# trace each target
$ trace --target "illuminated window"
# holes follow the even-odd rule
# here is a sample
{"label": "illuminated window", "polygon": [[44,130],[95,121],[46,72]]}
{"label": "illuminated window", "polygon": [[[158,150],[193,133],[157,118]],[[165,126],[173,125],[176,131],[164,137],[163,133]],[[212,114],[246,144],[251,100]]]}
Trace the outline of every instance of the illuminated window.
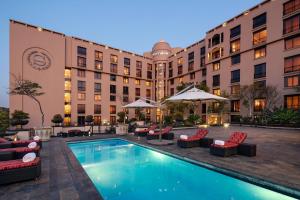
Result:
{"label": "illuminated window", "polygon": [[285,48],[286,50],[295,48],[299,48],[300,46],[300,35],[297,36],[292,38],[290,38],[285,40]]}
{"label": "illuminated window", "polygon": [[265,29],[258,31],[254,33],[253,34],[253,45],[257,45],[263,43],[267,41],[267,30]]}
{"label": "illuminated window", "polygon": [[70,104],[66,104],[65,106],[64,104],[64,113],[65,115],[70,114],[71,114],[71,105]]}
{"label": "illuminated window", "polygon": [[286,73],[300,71],[300,55],[295,55],[297,56],[293,56],[291,57],[285,58],[284,63],[284,72]]}
{"label": "illuminated window", "polygon": [[112,55],[111,53],[110,58],[110,62],[116,64],[118,63],[118,57],[116,55]]}
{"label": "illuminated window", "polygon": [[264,99],[255,99],[254,102],[254,111],[256,112],[260,112],[264,110],[262,109],[264,109],[266,104],[266,100]]}
{"label": "illuminated window", "polygon": [[71,78],[71,70],[69,69],[65,69],[64,74],[64,78]]}
{"label": "illuminated window", "polygon": [[86,67],[86,59],[87,58],[78,56],[77,59],[77,65],[80,67]]}
{"label": "illuminated window", "polygon": [[116,106],[114,105],[110,105],[110,114],[116,114]]}
{"label": "illuminated window", "polygon": [[188,71],[193,71],[194,69],[194,62],[189,62],[188,65]]}
{"label": "illuminated window", "polygon": [[145,84],[147,86],[151,86],[151,81],[146,81]]}
{"label": "illuminated window", "polygon": [[116,116],[110,116],[110,123],[112,124],[116,124]]}
{"label": "illuminated window", "polygon": [[285,108],[292,109],[299,109],[300,107],[300,95],[288,95],[290,96],[285,96],[284,99],[284,104]]}
{"label": "illuminated window", "polygon": [[71,81],[65,81],[64,88],[65,90],[70,91],[71,89]]}
{"label": "illuminated window", "polygon": [[94,116],[94,125],[101,125],[101,116]]}
{"label": "illuminated window", "polygon": [[215,62],[211,65],[213,66],[213,71],[221,70],[220,69],[220,62]]}
{"label": "illuminated window", "polygon": [[297,31],[300,29],[300,14],[294,16],[284,20],[283,25],[283,33],[285,34]]}
{"label": "illuminated window", "polygon": [[71,93],[67,92],[68,93],[64,93],[64,102],[69,103],[71,102]]}
{"label": "illuminated window", "polygon": [[183,83],[183,77],[179,77],[179,79],[178,77],[179,83]]}
{"label": "illuminated window", "polygon": [[71,121],[71,118],[69,117],[64,117],[64,125],[68,125],[66,126],[70,125]]}
{"label": "illuminated window", "polygon": [[231,86],[231,95],[239,95],[240,93],[240,85],[235,85]]}
{"label": "illuminated window", "polygon": [[240,39],[239,39],[232,41],[230,44],[230,53],[235,53],[240,51]]}
{"label": "illuminated window", "polygon": [[213,94],[216,95],[220,96],[221,94],[221,93],[220,89],[213,89]]}
{"label": "illuminated window", "polygon": [[240,101],[238,100],[232,100],[231,103],[231,112],[240,112]]}
{"label": "illuminated window", "polygon": [[290,1],[289,1],[283,5],[283,13],[284,15],[295,12],[296,11],[300,9],[300,0],[292,0]]}
{"label": "illuminated window", "polygon": [[136,85],[140,85],[141,84],[140,81],[141,83],[140,79],[136,79],[135,82]]}
{"label": "illuminated window", "polygon": [[183,57],[181,57],[177,59],[177,65],[183,65]]}
{"label": "illuminated window", "polygon": [[85,100],[86,95],[84,94],[86,93],[78,93],[77,96],[78,100]]}
{"label": "illuminated window", "polygon": [[95,51],[95,60],[102,61],[103,59],[103,53],[99,51]]}
{"label": "illuminated window", "polygon": [[191,73],[190,74],[190,79],[193,80],[195,79],[195,72]]}
{"label": "illuminated window", "polygon": [[103,70],[103,65],[102,61],[95,60],[95,69],[98,70]]}
{"label": "illuminated window", "polygon": [[146,89],[146,96],[148,99],[151,98],[151,90],[150,89]]}
{"label": "illuminated window", "polygon": [[124,67],[124,75],[128,75],[126,76],[130,75],[130,68],[128,67]]}
{"label": "illuminated window", "polygon": [[285,87],[291,87],[300,86],[300,80],[299,82],[300,78],[300,75],[297,75],[293,76],[285,77]]}
{"label": "illuminated window", "polygon": [[95,94],[94,96],[94,100],[97,101],[101,101],[101,95],[99,94]]}
{"label": "illuminated window", "polygon": [[254,50],[254,58],[257,59],[262,58],[266,56],[266,47],[260,47],[262,48],[258,48]]}
{"label": "illuminated window", "polygon": [[124,84],[128,84],[129,82],[129,78],[125,77],[123,77],[123,82]]}
{"label": "illuminated window", "polygon": [[219,48],[215,48],[212,50],[213,51],[209,53],[208,58],[210,60],[218,59],[218,58],[222,57],[224,53],[224,49],[221,47]]}

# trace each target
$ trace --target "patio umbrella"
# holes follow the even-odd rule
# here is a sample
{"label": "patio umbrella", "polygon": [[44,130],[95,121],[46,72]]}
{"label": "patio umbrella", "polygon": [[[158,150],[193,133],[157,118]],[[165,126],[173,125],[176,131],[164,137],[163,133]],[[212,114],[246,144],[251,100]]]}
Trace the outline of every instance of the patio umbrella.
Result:
{"label": "patio umbrella", "polygon": [[[181,101],[190,101],[194,103],[194,102],[199,101],[207,101],[212,100],[225,101],[229,100],[229,99],[219,96],[211,94],[202,90],[198,89],[195,87],[192,88],[183,92],[179,92],[179,93],[165,100],[166,101],[174,101],[172,102]],[[206,115],[207,117],[207,112]]]}

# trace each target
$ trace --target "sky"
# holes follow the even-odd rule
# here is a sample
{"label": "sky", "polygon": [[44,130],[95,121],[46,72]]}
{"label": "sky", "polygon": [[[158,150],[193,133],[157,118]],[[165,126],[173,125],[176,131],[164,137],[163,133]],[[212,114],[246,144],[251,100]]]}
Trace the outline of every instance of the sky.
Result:
{"label": "sky", "polygon": [[186,47],[204,38],[206,32],[233,17],[261,2],[261,0],[63,0],[28,0],[24,1],[14,0],[1,0],[0,15],[0,106],[8,107],[9,63],[9,19],[13,19],[59,32],[63,33],[70,36],[74,36],[121,49],[141,54],[151,49],[154,43],[162,39],[166,41],[173,47]]}

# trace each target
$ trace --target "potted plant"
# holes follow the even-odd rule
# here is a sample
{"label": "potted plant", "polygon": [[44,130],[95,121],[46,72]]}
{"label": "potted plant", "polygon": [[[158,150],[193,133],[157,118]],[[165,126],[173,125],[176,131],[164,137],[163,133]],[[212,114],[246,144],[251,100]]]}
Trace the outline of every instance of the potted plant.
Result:
{"label": "potted plant", "polygon": [[[57,133],[62,132],[62,128],[61,124],[63,123],[63,117],[59,114],[55,114],[52,119],[51,122],[54,123],[53,129],[53,133],[56,137],[57,135]],[[61,127],[59,129],[55,128],[57,127]]]}
{"label": "potted plant", "polygon": [[124,135],[128,133],[128,125],[126,123],[126,113],[123,111],[117,113],[118,118],[117,122],[118,120],[118,126],[116,128],[116,134],[120,135]]}

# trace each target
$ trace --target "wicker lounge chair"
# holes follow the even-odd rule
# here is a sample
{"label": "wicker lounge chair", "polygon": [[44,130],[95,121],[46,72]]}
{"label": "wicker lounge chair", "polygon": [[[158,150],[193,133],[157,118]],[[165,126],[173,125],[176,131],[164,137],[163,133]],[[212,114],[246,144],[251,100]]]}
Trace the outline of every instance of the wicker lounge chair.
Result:
{"label": "wicker lounge chair", "polygon": [[22,147],[12,148],[0,149],[0,160],[2,160],[2,157],[7,157],[7,155],[11,155],[13,156],[17,159],[21,159],[24,155],[30,152],[35,152],[38,157],[39,155],[40,148],[41,147],[37,146],[34,148]]}
{"label": "wicker lounge chair", "polygon": [[12,148],[23,147],[27,147],[29,143],[34,142],[36,142],[40,147],[41,149],[42,147],[42,141],[40,140],[23,140],[13,141],[9,141],[3,138],[0,138],[0,149],[7,148]]}
{"label": "wicker lounge chair", "polygon": [[3,161],[2,162],[0,158],[0,185],[12,183],[22,181],[38,178],[41,174],[41,159],[37,156],[33,161],[29,162],[23,162],[22,159],[9,160]]}
{"label": "wicker lounge chair", "polygon": [[161,133],[160,131],[157,131],[151,134],[152,133],[148,133],[147,136],[147,140],[158,139],[159,139],[159,135],[161,134],[162,135],[162,139],[171,140],[175,139],[174,138],[174,133],[170,132],[172,129],[172,127],[170,126],[165,127],[167,128],[162,129]]}
{"label": "wicker lounge chair", "polygon": [[148,136],[146,135],[150,132],[149,131],[153,130],[153,131],[158,127],[156,126],[158,125],[154,124],[152,125],[148,128],[144,130],[139,130],[134,132],[135,137],[136,136],[140,136],[143,137]]}
{"label": "wicker lounge chair", "polygon": [[199,147],[200,145],[200,140],[204,138],[208,133],[208,130],[202,129],[198,129],[200,130],[197,130],[196,134],[188,137],[187,139],[183,139],[179,138],[177,141],[177,145],[180,147],[184,148]]}
{"label": "wicker lounge chair", "polygon": [[212,144],[210,148],[210,153],[214,155],[225,157],[237,154],[237,147],[246,139],[247,135],[246,133],[240,132],[234,132],[227,141],[224,142],[224,145]]}

